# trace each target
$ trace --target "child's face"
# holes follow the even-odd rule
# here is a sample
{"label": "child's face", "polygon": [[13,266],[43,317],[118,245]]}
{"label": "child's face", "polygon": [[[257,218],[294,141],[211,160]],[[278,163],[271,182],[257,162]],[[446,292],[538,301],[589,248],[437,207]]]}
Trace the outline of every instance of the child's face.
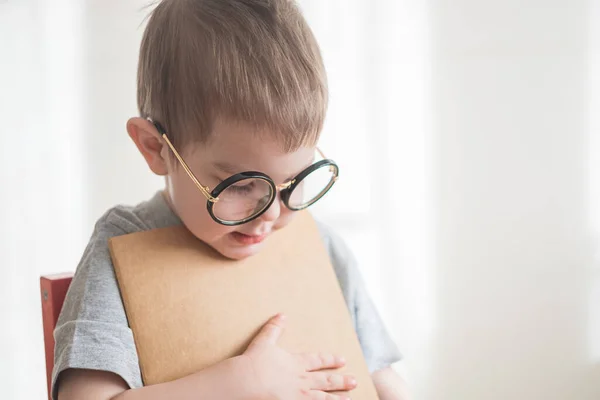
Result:
{"label": "child's face", "polygon": [[[206,145],[190,145],[179,151],[182,157],[202,185],[207,186],[212,190],[222,181],[237,173],[249,171],[257,171],[266,174],[278,185],[290,180],[313,162],[316,148],[312,147],[303,147],[291,153],[286,153],[280,149],[279,144],[267,133],[262,132],[254,133],[251,127],[241,124],[229,124],[222,121],[216,121],[212,137]],[[257,253],[262,248],[262,243],[270,233],[286,226],[290,221],[294,213],[283,204],[278,193],[269,209],[256,219],[238,226],[225,226],[214,221],[207,210],[207,199],[193,182],[184,169],[177,161],[167,145],[160,151],[164,159],[170,160],[167,164],[167,186],[166,191],[170,204],[186,226],[194,235],[228,258],[241,259]]]}

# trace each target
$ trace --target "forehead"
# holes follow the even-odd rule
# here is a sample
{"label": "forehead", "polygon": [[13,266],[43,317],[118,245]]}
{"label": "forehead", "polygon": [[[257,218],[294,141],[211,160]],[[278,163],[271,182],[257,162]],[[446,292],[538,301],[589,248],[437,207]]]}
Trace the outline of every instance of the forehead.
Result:
{"label": "forehead", "polygon": [[203,164],[209,163],[225,171],[233,173],[254,170],[266,173],[273,176],[286,176],[297,173],[312,162],[316,150],[316,146],[305,146],[292,151],[285,151],[282,140],[278,138],[276,133],[258,129],[248,124],[236,123],[229,123],[222,121],[215,121],[210,139],[199,149],[193,152],[195,158],[202,154]]}

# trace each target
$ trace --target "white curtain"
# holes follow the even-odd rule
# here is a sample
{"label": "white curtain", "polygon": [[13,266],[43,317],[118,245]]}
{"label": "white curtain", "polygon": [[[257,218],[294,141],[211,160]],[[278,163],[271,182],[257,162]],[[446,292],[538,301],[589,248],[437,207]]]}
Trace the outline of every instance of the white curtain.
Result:
{"label": "white curtain", "polygon": [[[405,357],[403,368],[417,398],[426,400],[565,399],[600,399],[600,324],[597,256],[599,180],[597,128],[599,35],[594,26],[600,16],[598,1],[570,0],[533,1],[303,0],[299,1],[322,46],[330,81],[331,106],[321,143],[322,148],[341,165],[341,179],[327,200],[316,205],[316,214],[340,230],[355,251],[371,293]],[[125,120],[135,114],[135,70],[146,1],[25,0],[0,2],[0,172],[2,191],[0,203],[0,382],[4,398],[31,399],[46,395],[38,279],[41,274],[74,270],[95,220],[115,203],[133,204],[146,198],[162,185],[160,179],[153,177],[125,133]]]}

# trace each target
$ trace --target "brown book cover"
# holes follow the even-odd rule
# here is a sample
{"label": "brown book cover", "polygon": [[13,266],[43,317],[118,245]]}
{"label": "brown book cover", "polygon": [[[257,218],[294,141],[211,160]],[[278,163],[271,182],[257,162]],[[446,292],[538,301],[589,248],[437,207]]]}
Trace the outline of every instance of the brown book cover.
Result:
{"label": "brown book cover", "polygon": [[165,228],[115,237],[110,240],[110,250],[127,316],[135,338],[144,384],[151,385],[183,377],[223,360],[243,353],[250,341],[268,319],[280,311],[289,316],[279,345],[292,352],[307,352],[324,351],[342,355],[347,359],[347,365],[342,369],[357,376],[358,387],[349,394],[355,400],[373,400],[377,398],[352,322],[334,271],[315,222],[308,211],[302,211],[287,228],[272,234],[258,254],[243,260],[229,260],[196,238],[184,227]]}

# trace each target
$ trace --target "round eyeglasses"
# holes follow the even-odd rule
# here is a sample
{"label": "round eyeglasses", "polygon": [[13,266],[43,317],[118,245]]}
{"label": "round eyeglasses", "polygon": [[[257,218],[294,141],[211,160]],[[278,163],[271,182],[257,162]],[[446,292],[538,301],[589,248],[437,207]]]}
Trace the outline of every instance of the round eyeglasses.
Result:
{"label": "round eyeglasses", "polygon": [[175,156],[190,178],[207,199],[207,209],[214,221],[223,225],[234,226],[249,222],[261,216],[271,206],[279,190],[282,203],[290,210],[297,211],[304,209],[314,204],[326,194],[338,179],[339,169],[335,162],[327,158],[317,149],[323,159],[309,166],[292,179],[277,186],[268,175],[260,172],[250,171],[236,174],[224,180],[212,190],[208,187],[201,184],[170,141],[166,132],[160,124],[149,119],[170,148]]}

